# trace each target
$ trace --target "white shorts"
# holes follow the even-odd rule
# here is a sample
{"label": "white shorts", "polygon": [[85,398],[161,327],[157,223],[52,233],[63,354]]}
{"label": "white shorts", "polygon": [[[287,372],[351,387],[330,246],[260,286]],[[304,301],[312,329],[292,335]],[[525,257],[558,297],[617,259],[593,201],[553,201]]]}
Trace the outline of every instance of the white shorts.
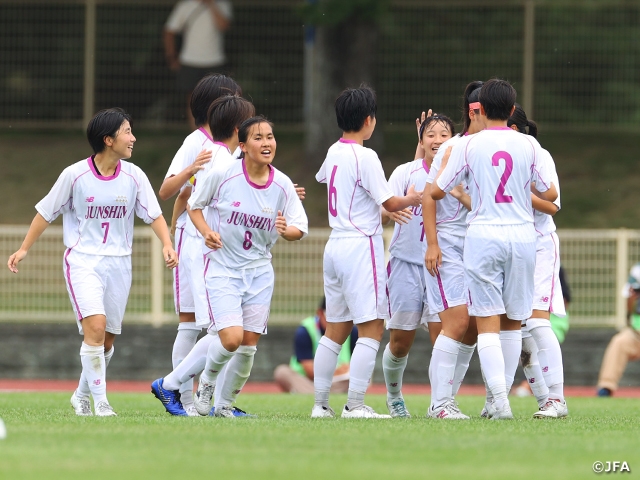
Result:
{"label": "white shorts", "polygon": [[324,250],[323,265],[324,288],[327,306],[326,315],[328,322],[341,322],[352,321],[357,324],[377,319],[389,320],[388,304],[386,290],[386,272],[384,266],[384,247],[381,234],[371,237],[359,237],[329,238]]}
{"label": "white shorts", "polygon": [[469,225],[464,245],[464,256],[465,276],[469,290],[469,315],[484,317],[506,313],[511,320],[525,320],[530,318],[532,312],[537,235],[531,223],[522,225]]}
{"label": "white shorts", "polygon": [[179,284],[180,289],[179,292],[180,296],[179,303],[182,312],[195,312],[196,322],[196,326],[204,328],[208,327],[210,323],[207,295],[204,278],[204,260],[202,240],[200,238],[191,236],[185,233],[182,238],[182,252],[179,257],[180,261],[179,267],[182,271],[180,274],[180,280],[186,280]]}
{"label": "white shorts", "polygon": [[566,313],[559,276],[560,263],[559,248],[559,240],[556,232],[538,237],[536,251],[536,263],[534,281],[535,288],[534,293],[533,309],[551,312],[558,316],[564,317]]}
{"label": "white shorts", "polygon": [[208,297],[208,306],[210,318],[209,333],[213,333],[227,328],[236,326],[243,327],[244,330],[260,334],[267,334],[267,325],[274,285],[274,272],[271,264],[256,268],[241,270],[229,269],[207,259],[205,260],[204,275]]}
{"label": "white shorts", "polygon": [[465,278],[465,273],[463,259],[464,237],[455,236],[444,233],[438,232],[437,236],[442,255],[442,265],[438,270],[438,275],[434,277],[423,267],[425,279],[427,298],[431,311],[439,313],[449,308],[468,304],[468,290]]}
{"label": "white shorts", "polygon": [[438,316],[430,313],[425,293],[424,274],[422,266],[391,257],[387,267],[387,290],[390,320],[386,322],[387,329],[395,329],[411,331],[416,329],[421,325],[428,322],[440,321]]}
{"label": "white shorts", "polygon": [[120,334],[123,319],[130,290],[132,277],[131,256],[111,256],[89,255],[66,249],[63,258],[63,266],[65,281],[80,333],[83,333],[82,322],[83,318],[98,314],[106,316],[106,332],[114,334]]}

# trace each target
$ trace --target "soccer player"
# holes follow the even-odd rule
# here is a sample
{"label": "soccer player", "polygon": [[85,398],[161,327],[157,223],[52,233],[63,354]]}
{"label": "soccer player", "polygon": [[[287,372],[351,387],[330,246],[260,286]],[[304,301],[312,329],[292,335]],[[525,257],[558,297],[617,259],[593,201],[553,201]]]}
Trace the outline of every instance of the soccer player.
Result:
{"label": "soccer player", "polygon": [[[271,165],[276,151],[276,143],[271,124],[263,117],[253,117],[243,123],[237,134],[244,157],[240,162],[234,162],[226,169],[215,167],[202,178],[189,201],[191,219],[203,237],[206,248],[205,278],[211,322],[209,333],[217,332],[209,345],[205,369],[201,375],[194,401],[197,411],[202,415],[209,415],[217,377],[222,367],[230,361],[226,377],[233,375],[234,380],[227,398],[222,398],[215,410],[215,417],[234,417],[232,404],[249,377],[259,338],[266,332],[274,281],[270,250],[280,236],[289,241],[300,240],[308,231],[308,221],[300,200],[290,179]],[[209,205],[206,220],[202,209]]]}
{"label": "soccer player", "polygon": [[[442,329],[434,344],[429,370],[431,389],[431,403],[427,415],[432,418],[445,419],[469,419],[460,411],[454,398],[467,371],[477,338],[475,319],[470,319],[467,307],[468,291],[464,275],[463,252],[467,213],[471,206],[466,184],[462,183],[437,203],[430,195],[423,195],[423,217],[426,240],[424,252],[425,267],[430,275],[426,275],[427,295],[430,307],[439,314],[442,324]],[[483,82],[474,80],[465,87],[463,106],[463,131],[443,144],[436,155],[426,182],[428,192],[440,168],[447,148],[454,146],[467,136],[475,134],[484,129],[484,122],[480,115],[479,95]]]}
{"label": "soccer player", "polygon": [[[432,328],[433,323],[439,323],[439,318],[428,306],[425,291],[425,280],[423,262],[423,250],[424,234],[422,214],[422,206],[411,208],[409,218],[396,220],[393,237],[389,248],[390,258],[387,268],[388,277],[387,284],[390,320],[385,324],[390,331],[390,341],[383,352],[382,363],[387,391],[387,406],[392,417],[411,417],[401,392],[403,374],[406,367],[409,351],[414,341],[417,329],[420,325],[428,322],[430,334],[440,328]],[[395,196],[403,196],[411,184],[420,190],[424,189],[434,156],[440,146],[454,134],[455,128],[452,120],[443,115],[430,115],[422,123],[419,130],[420,143],[424,157],[399,166],[394,171],[389,180],[389,184]],[[383,210],[383,221],[391,216]]]}
{"label": "soccer player", "polygon": [[[204,143],[205,147],[210,148],[211,161],[202,165],[193,181],[193,190],[197,191],[201,179],[210,169],[215,167],[224,170],[233,164],[238,162],[232,153],[238,146],[238,130],[241,124],[256,113],[253,105],[245,99],[236,95],[225,95],[214,100],[208,111],[208,128],[212,135],[211,140]],[[179,415],[199,416],[193,404],[192,378],[203,370],[209,345],[213,337],[207,334],[199,341],[189,350],[181,360],[174,365],[174,370],[163,379],[156,380],[152,385],[152,392],[162,402],[169,413]],[[201,327],[210,325],[208,302],[204,285],[204,261],[203,256],[204,240],[189,217],[185,227],[188,251],[184,254],[193,270],[188,278],[192,284],[205,291],[204,306],[207,322],[205,325],[202,319],[205,314],[196,315],[197,336]],[[174,391],[179,391],[182,406],[178,406],[178,400]],[[224,384],[218,393],[226,391]],[[184,402],[186,396],[190,403]],[[177,378],[183,378],[178,383]],[[191,384],[190,388],[184,387]],[[235,413],[241,413],[239,409]]]}
{"label": "soccer player", "polygon": [[140,168],[124,160],[131,157],[135,138],[132,133],[130,116],[120,108],[99,111],[91,120],[87,128],[87,137],[95,154],[68,167],[64,170],[51,190],[36,206],[37,213],[19,250],[9,257],[8,268],[18,274],[17,264],[25,258],[30,248],[53,220],[63,214],[64,243],[67,248],[63,258],[63,269],[69,295],[80,332],[84,337],[80,352],[82,371],[78,387],[71,397],[71,404],[78,416],[92,415],[89,397],[93,397],[96,416],[116,416],[106,396],[106,369],[114,352],[114,338],[119,334],[131,284],[131,253],[134,213],[149,224],[163,244],[163,256],[168,267],[173,268],[178,264],[178,257],[172,246],[169,231],[149,181]]}
{"label": "soccer player", "polygon": [[[566,316],[565,306],[560,281],[560,267],[559,242],[553,217],[560,208],[560,189],[554,161],[548,151],[543,150],[542,161],[546,162],[552,181],[558,192],[558,198],[552,202],[543,199],[532,193],[532,201],[535,228],[537,235],[536,258],[534,284],[535,286],[532,315],[522,325],[522,349],[521,358],[524,371],[539,406],[539,411],[533,414],[534,418],[562,418],[569,415],[563,392],[563,360],[559,341],[552,328],[550,320],[550,313],[562,317]],[[537,124],[529,119],[520,105],[516,104],[515,110],[506,124],[514,130],[533,137],[537,137]]]}
{"label": "soccer player", "polygon": [[[214,139],[209,124],[208,110],[214,100],[227,95],[242,95],[241,87],[231,78],[221,74],[207,75],[197,83],[190,100],[190,107],[196,123],[197,129],[187,136],[174,157],[159,191],[160,198],[165,200],[179,193],[175,203],[171,229],[175,229],[175,241],[180,263],[174,274],[174,300],[176,312],[179,317],[178,329],[172,352],[172,364],[175,369],[194,347],[199,333],[210,323],[203,280],[204,261],[201,252],[201,239],[188,218],[186,210],[186,203],[191,193],[196,174],[212,163],[214,149],[217,154],[228,149],[214,142],[222,142],[225,138]],[[181,400],[187,413],[197,416],[193,402],[193,379],[188,379],[180,388]],[[200,346],[202,359],[206,354],[207,345]],[[240,121],[237,126],[250,115]]]}
{"label": "soccer player", "polygon": [[[541,161],[542,149],[534,138],[514,132],[506,124],[515,107],[516,93],[514,88],[505,80],[493,79],[482,85],[479,96],[480,112],[487,128],[481,132],[465,137],[452,150],[448,148],[443,161],[443,169],[432,185],[431,196],[438,201],[464,180],[468,186],[473,208],[467,216],[468,229],[464,245],[464,265],[469,294],[469,314],[477,316],[478,338],[478,351],[486,382],[493,396],[495,410],[491,419],[509,419],[513,417],[507,397],[506,378],[513,376],[518,360],[512,366],[511,357],[519,357],[521,350],[520,322],[531,317],[532,310],[537,236],[534,228],[530,193],[533,181],[538,194],[545,200],[555,201],[557,193],[546,165]],[[514,331],[514,342],[506,350],[501,347],[500,330]],[[506,318],[501,322],[500,316],[506,313]],[[514,370],[507,372],[505,364]]]}
{"label": "soccer player", "polygon": [[327,183],[329,220],[332,231],[324,252],[323,266],[324,288],[327,305],[327,328],[319,343],[314,360],[314,379],[315,403],[311,414],[312,418],[331,417],[336,415],[329,405],[329,396],[332,379],[341,349],[354,324],[358,325],[359,337],[352,355],[347,403],[342,412],[342,418],[391,418],[377,413],[364,403],[364,397],[372,374],[384,327],[384,321],[389,319],[385,284],[384,253],[380,209],[381,204],[388,212],[395,212],[411,206],[418,207],[421,201],[421,194],[410,184],[404,197],[395,196],[386,181],[380,160],[374,151],[363,146],[363,142],[371,137],[376,125],[376,98],[372,88],[364,87],[344,90],[335,102],[337,122],[344,134],[330,149],[315,179],[322,183]]}

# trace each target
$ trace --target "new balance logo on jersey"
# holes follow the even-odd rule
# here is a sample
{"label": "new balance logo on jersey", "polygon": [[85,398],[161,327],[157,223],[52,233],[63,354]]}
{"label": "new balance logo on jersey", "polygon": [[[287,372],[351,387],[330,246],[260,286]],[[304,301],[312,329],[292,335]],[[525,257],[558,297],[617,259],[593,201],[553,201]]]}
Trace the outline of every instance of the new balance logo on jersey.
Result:
{"label": "new balance logo on jersey", "polygon": [[548,365],[547,367],[546,365],[542,370],[543,373],[547,373],[549,369]]}
{"label": "new balance logo on jersey", "polygon": [[534,384],[536,381],[534,377],[533,377],[529,379],[529,383]]}
{"label": "new balance logo on jersey", "polygon": [[231,205],[236,208],[240,207],[241,203],[242,202],[235,201],[237,202],[232,202],[232,204]]}
{"label": "new balance logo on jersey", "polygon": [[94,201],[94,197],[92,196],[93,197],[88,197],[86,198],[86,202],[90,203]]}
{"label": "new balance logo on jersey", "polygon": [[93,381],[93,384],[97,386],[99,386],[101,384],[101,380],[99,379],[97,379]]}
{"label": "new balance logo on jersey", "polygon": [[95,218],[99,219],[116,218],[124,218],[126,214],[126,206],[111,205],[113,206],[89,206],[86,214],[84,219],[91,219]]}
{"label": "new balance logo on jersey", "polygon": [[544,296],[540,298],[540,301],[544,303],[547,303],[549,301],[549,297],[544,297]]}
{"label": "new balance logo on jersey", "polygon": [[251,215],[237,211],[233,211],[230,218],[227,221],[228,224],[240,225],[248,228],[252,228],[261,229],[267,231],[271,231],[273,227],[273,219],[271,218],[258,216],[256,215]]}

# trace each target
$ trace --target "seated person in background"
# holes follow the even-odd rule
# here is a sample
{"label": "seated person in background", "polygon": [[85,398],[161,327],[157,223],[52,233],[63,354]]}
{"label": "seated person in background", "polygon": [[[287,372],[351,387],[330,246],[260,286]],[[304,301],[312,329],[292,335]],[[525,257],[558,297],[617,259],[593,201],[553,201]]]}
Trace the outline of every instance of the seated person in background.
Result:
{"label": "seated person in background", "polygon": [[[315,315],[304,319],[296,330],[294,340],[294,354],[291,358],[289,365],[279,365],[274,372],[274,378],[284,392],[304,394],[314,394],[313,380],[314,376],[314,357],[319,341],[326,329],[326,300],[324,296]],[[357,328],[354,324],[351,335],[343,345],[338,360],[331,389],[331,393],[346,393],[348,389],[349,377],[349,362],[358,337]]]}
{"label": "seated person in background", "polygon": [[623,374],[628,362],[640,359],[640,301],[640,262],[632,267],[628,281],[625,285],[622,294],[627,300],[627,326],[612,338],[605,352],[599,375],[597,390],[597,395],[603,397],[611,396],[617,390],[619,381]]}

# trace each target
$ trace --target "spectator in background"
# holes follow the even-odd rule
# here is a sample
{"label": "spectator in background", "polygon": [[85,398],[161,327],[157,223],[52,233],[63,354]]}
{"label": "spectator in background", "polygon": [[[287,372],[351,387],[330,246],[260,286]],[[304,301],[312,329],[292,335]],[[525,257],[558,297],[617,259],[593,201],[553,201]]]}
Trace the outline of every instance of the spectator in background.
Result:
{"label": "spectator in background", "polygon": [[[191,94],[198,81],[206,75],[212,73],[227,73],[223,33],[229,28],[232,17],[232,6],[228,0],[182,0],[177,3],[165,24],[163,41],[166,59],[170,69],[177,74],[177,87],[181,94],[186,95],[187,115],[191,129],[195,129],[195,123],[189,107]],[[179,50],[175,40],[179,34],[182,40]]]}
{"label": "spectator in background", "polygon": [[[289,365],[279,365],[274,372],[274,379],[285,392],[293,393],[314,394],[314,357],[319,341],[326,329],[326,300],[324,296],[315,315],[304,319],[296,330],[294,340],[294,354],[291,358]],[[349,377],[349,362],[358,337],[357,328],[354,324],[350,337],[343,344],[338,360],[331,389],[332,393],[346,393],[348,389]]]}
{"label": "spectator in background", "polygon": [[640,262],[632,267],[629,278],[623,289],[622,294],[627,300],[627,326],[612,338],[605,352],[600,371],[597,389],[597,395],[603,397],[612,396],[617,389],[619,381],[623,374],[628,362],[640,359]]}

